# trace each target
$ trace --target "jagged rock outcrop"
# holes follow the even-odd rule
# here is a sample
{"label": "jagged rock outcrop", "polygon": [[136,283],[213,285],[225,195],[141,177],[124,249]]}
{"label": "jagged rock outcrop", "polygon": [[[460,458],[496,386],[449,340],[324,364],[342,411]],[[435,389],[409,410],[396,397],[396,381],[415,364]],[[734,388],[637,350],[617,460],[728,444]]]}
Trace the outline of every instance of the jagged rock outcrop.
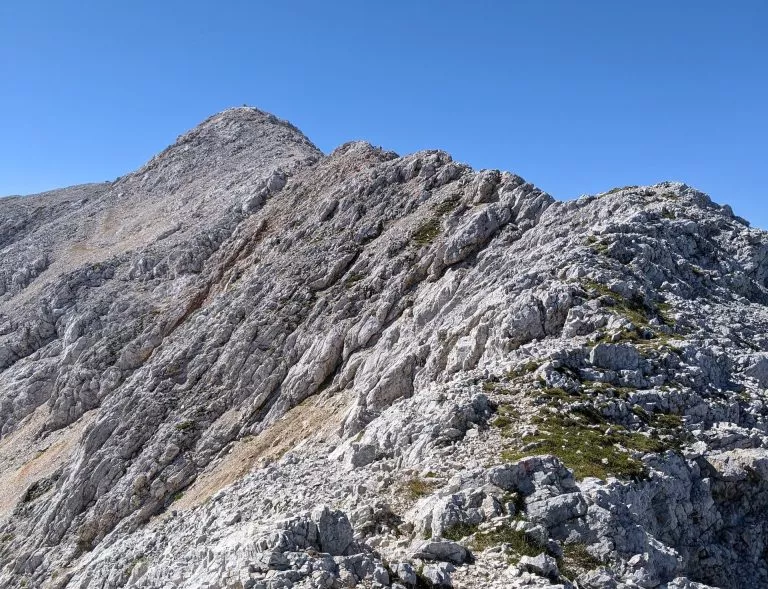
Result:
{"label": "jagged rock outcrop", "polygon": [[136,172],[113,182],[0,201],[0,587],[186,587],[231,588],[419,586],[739,587],[768,585],[768,430],[767,415],[768,236],[683,183],[628,188],[560,203],[512,173],[472,170],[437,150],[401,157],[358,141],[324,156],[294,127],[256,109],[237,108],[210,118]]}

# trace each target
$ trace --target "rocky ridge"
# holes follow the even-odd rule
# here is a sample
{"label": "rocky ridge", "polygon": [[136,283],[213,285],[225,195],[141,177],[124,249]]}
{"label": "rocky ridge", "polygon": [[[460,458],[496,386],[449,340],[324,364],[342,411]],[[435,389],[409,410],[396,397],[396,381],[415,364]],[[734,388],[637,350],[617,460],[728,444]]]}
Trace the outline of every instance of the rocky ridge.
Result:
{"label": "rocky ridge", "polygon": [[0,202],[0,587],[206,587],[210,589],[305,587],[768,587],[768,435],[766,389],[768,385],[768,236],[683,183],[630,187],[560,203],[512,173],[473,170],[437,150],[402,157],[357,141],[324,156],[292,125],[255,109],[237,108],[210,118],[136,172],[115,181]]}

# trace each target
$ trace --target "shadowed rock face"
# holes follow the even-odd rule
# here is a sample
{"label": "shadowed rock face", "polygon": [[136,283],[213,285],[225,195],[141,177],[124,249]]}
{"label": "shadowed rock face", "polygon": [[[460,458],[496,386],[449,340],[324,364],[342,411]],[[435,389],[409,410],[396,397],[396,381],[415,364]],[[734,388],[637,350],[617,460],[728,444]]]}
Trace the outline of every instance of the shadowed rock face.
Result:
{"label": "shadowed rock face", "polygon": [[336,587],[355,583],[412,586],[422,563],[431,582],[481,587],[564,584],[577,578],[584,587],[759,586],[768,582],[764,555],[768,545],[768,435],[765,376],[768,237],[694,189],[678,183],[628,188],[561,204],[514,174],[472,170],[437,150],[401,157],[363,143],[347,143],[326,157],[292,126],[256,109],[236,108],[211,117],[137,171],[116,181],[0,200],[0,587],[73,587]]}

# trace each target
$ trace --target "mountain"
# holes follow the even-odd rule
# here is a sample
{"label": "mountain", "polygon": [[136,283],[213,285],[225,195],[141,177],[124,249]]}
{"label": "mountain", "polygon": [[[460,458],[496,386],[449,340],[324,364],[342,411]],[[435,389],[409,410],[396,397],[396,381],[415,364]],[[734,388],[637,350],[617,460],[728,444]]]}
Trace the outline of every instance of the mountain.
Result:
{"label": "mountain", "polygon": [[402,157],[362,142],[347,143],[325,156],[294,126],[256,109],[236,107],[209,118],[135,172],[110,183],[79,186],[0,202],[0,587],[257,589],[341,587],[486,587],[683,588],[768,586],[768,235],[681,182],[628,187],[561,203],[516,175],[494,170],[475,171],[437,150]]}

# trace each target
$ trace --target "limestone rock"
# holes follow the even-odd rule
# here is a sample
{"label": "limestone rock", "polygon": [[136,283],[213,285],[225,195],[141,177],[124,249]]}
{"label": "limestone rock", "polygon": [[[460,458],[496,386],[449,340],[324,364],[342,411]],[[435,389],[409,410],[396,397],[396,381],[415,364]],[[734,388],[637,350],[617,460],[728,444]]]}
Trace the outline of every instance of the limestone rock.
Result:
{"label": "limestone rock", "polygon": [[549,578],[556,579],[559,575],[559,570],[555,559],[543,553],[535,557],[523,556],[520,561],[520,566],[524,569],[535,574]]}
{"label": "limestone rock", "polygon": [[453,566],[448,563],[438,563],[436,564],[429,564],[424,567],[423,576],[431,585],[437,589],[450,589],[453,585],[451,577],[451,573],[455,570]]}
{"label": "limestone rock", "polygon": [[454,542],[438,538],[422,541],[416,541],[411,548],[411,558],[418,559],[443,561],[444,562],[451,562],[455,564],[461,564],[467,560],[468,556],[467,550],[462,546]]}
{"label": "limestone rock", "polygon": [[[136,171],[113,181],[0,201],[0,588],[89,589],[414,587],[418,585],[477,587],[768,587],[768,376],[768,236],[686,184],[665,182],[559,202],[513,173],[474,170],[436,149],[403,156],[356,141],[323,155],[297,128],[257,109],[237,108],[212,116]],[[533,548],[547,553],[522,559]]]}

